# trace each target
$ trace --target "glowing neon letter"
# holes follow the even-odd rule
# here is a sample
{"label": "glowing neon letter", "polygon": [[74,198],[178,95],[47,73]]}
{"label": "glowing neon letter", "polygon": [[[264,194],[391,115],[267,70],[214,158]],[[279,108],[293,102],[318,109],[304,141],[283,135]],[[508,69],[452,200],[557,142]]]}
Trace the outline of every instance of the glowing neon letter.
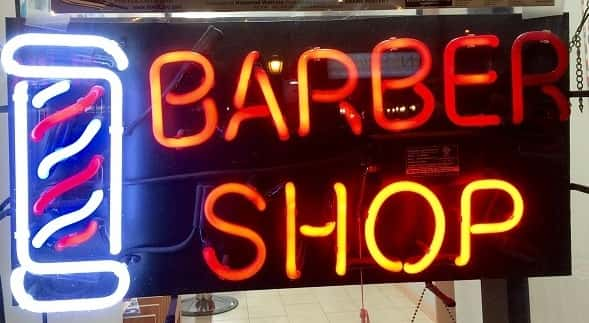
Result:
{"label": "glowing neon letter", "polygon": [[445,107],[448,118],[457,125],[467,127],[482,127],[499,125],[502,119],[497,115],[488,115],[482,114],[465,116],[458,113],[456,106],[456,86],[465,86],[486,85],[494,83],[497,78],[497,74],[493,69],[485,73],[471,74],[457,74],[455,65],[456,61],[456,54],[459,49],[464,48],[478,47],[482,46],[496,48],[499,44],[499,39],[494,35],[468,35],[453,39],[447,45],[444,51],[444,81]]}
{"label": "glowing neon letter", "polygon": [[[426,187],[415,182],[407,181],[398,181],[390,184],[383,188],[375,197],[370,205],[365,225],[365,237],[368,249],[375,261],[383,268],[392,272],[399,272],[402,270],[409,274],[416,274],[422,272],[434,261],[438,254],[445,236],[445,217],[443,208],[439,200],[433,192]],[[419,260],[413,263],[404,263],[398,260],[391,260],[384,255],[378,246],[375,235],[375,227],[378,214],[384,202],[393,195],[401,192],[412,192],[421,195],[429,204],[433,211],[435,226],[432,241],[424,256]]]}
{"label": "glowing neon letter", "polygon": [[[358,71],[352,59],[347,55],[339,50],[331,49],[321,49],[318,48],[305,51],[299,58],[297,63],[298,83],[299,113],[299,127],[298,132],[299,136],[303,137],[308,135],[310,131],[310,107],[309,92],[312,101],[324,103],[338,103],[340,109],[345,109],[345,113],[346,121],[349,123],[355,134],[361,133],[361,119],[359,113],[345,99],[355,90],[358,80]],[[309,61],[321,59],[331,59],[343,64],[348,73],[348,77],[345,83],[341,87],[336,89],[322,90],[316,89],[310,91],[308,71],[308,67]]]}
{"label": "glowing neon letter", "polygon": [[[334,187],[337,203],[337,210],[336,221],[330,221],[322,226],[301,225],[299,229],[301,234],[308,237],[317,238],[327,237],[337,229],[336,273],[340,276],[345,275],[347,268],[347,194],[346,187],[341,183],[335,183]],[[289,182],[285,185],[286,207],[286,230],[287,234],[286,239],[286,269],[287,277],[293,280],[299,278],[301,274],[297,266],[296,259],[296,190],[293,182]]]}
{"label": "glowing neon letter", "polygon": [[[242,67],[233,101],[234,107],[239,110],[230,119],[224,138],[228,141],[234,140],[237,135],[241,122],[249,119],[271,117],[281,140],[288,140],[289,136],[288,130],[267,74],[263,69],[254,65],[259,58],[260,54],[256,51],[252,51],[246,56]],[[267,104],[244,107],[246,95],[251,77],[252,70]]]}
{"label": "glowing neon letter", "polygon": [[293,182],[288,182],[285,186],[286,212],[286,273],[288,278],[292,280],[298,279],[301,274],[297,267],[296,260],[296,191]]}
{"label": "glowing neon letter", "polygon": [[[166,53],[156,58],[152,64],[149,72],[151,92],[152,116],[152,128],[155,139],[162,145],[169,148],[182,148],[194,146],[201,144],[208,140],[214,133],[217,125],[218,115],[216,104],[213,98],[209,97],[205,97],[214,85],[214,72],[213,67],[207,58],[198,53],[190,51],[175,51]],[[198,133],[192,135],[180,137],[168,137],[165,135],[164,126],[162,96],[161,71],[164,65],[179,62],[190,62],[201,66],[204,72],[203,82],[194,89],[186,93],[179,94],[172,92],[166,93],[165,100],[168,104],[177,106],[191,104],[202,100],[203,109],[205,118],[205,124],[202,130]]]}
{"label": "glowing neon letter", "polygon": [[[372,52],[371,57],[372,92],[374,117],[378,125],[383,128],[392,131],[400,131],[418,127],[427,122],[431,116],[434,110],[434,97],[432,93],[422,82],[430,72],[432,63],[431,55],[427,46],[419,40],[408,38],[391,38],[380,43],[375,46]],[[417,115],[405,120],[390,120],[384,115],[383,92],[387,90],[397,90],[406,88],[412,88],[415,93],[423,99],[423,108]],[[413,75],[399,79],[394,79],[382,80],[382,57],[385,52],[392,51],[405,50],[406,49],[415,50],[419,54],[421,63],[420,67]]]}
{"label": "glowing neon letter", "polygon": [[[471,254],[471,234],[486,234],[506,232],[512,229],[518,225],[522,218],[524,210],[523,198],[517,188],[505,181],[496,179],[485,179],[471,182],[464,189],[461,196],[461,241],[460,254],[455,260],[456,266],[464,266],[469,262]],[[484,223],[471,225],[472,211],[472,195],[478,190],[500,190],[509,194],[513,202],[513,211],[511,215],[507,220],[497,223]]]}
{"label": "glowing neon letter", "polygon": [[233,281],[239,281],[248,279],[255,275],[262,267],[266,258],[266,247],[262,238],[254,231],[248,228],[222,220],[218,216],[214,211],[214,207],[218,199],[227,194],[237,194],[241,195],[254,204],[259,211],[264,211],[266,207],[266,203],[261,195],[255,190],[243,184],[235,183],[226,183],[217,187],[210,192],[205,201],[205,216],[207,220],[213,227],[222,232],[247,239],[254,244],[256,251],[256,258],[248,265],[239,269],[233,269],[219,262],[214,248],[210,246],[205,246],[202,251],[205,261],[208,266],[216,275],[222,279]]}
{"label": "glowing neon letter", "polygon": [[[524,33],[517,37],[512,46],[511,54],[512,74],[512,89],[513,113],[512,120],[514,124],[522,124],[524,116],[524,99],[523,88],[527,86],[535,86],[540,85],[542,92],[552,98],[557,106],[560,121],[566,121],[570,115],[569,102],[565,94],[560,91],[558,87],[553,84],[562,78],[568,68],[568,52],[566,47],[560,39],[554,34],[548,31],[534,31]],[[550,44],[556,52],[557,60],[557,66],[551,71],[544,73],[524,74],[522,63],[524,58],[522,56],[524,45],[533,42],[546,42]]]}
{"label": "glowing neon letter", "polygon": [[337,244],[336,267],[336,273],[340,276],[345,276],[347,269],[347,190],[343,183],[334,183],[334,190],[336,194],[337,204]]}

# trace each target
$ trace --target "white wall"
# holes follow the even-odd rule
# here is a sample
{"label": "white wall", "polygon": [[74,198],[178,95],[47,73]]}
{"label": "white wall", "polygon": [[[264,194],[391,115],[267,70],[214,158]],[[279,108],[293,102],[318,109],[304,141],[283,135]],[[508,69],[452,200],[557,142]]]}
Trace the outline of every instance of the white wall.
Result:
{"label": "white wall", "polygon": [[[589,290],[589,195],[571,192],[572,220],[572,243],[573,277],[530,279],[530,301],[533,323],[552,323],[556,322],[569,323],[584,323],[589,321],[589,300],[588,296]],[[571,130],[571,181],[589,186],[589,151],[587,147],[587,139],[589,135],[589,116],[587,110],[583,115],[578,111],[576,99],[572,101]],[[564,10],[570,13],[570,29],[572,34],[576,28],[583,10],[580,0],[564,0]],[[571,81],[571,88],[575,88],[575,84]],[[571,69],[571,75],[574,75],[574,69]],[[589,105],[589,101],[585,100],[585,105]],[[575,56],[570,56],[573,63]],[[583,42],[589,41],[584,37]]]}
{"label": "white wall", "polygon": [[[9,280],[11,268],[10,244],[11,246],[10,219],[6,218],[0,222],[0,276],[2,282],[5,310],[7,323],[41,323],[41,315],[21,310],[18,307],[12,306],[12,299],[9,287]],[[50,314],[48,317],[48,323],[115,323],[122,322],[122,304],[106,310],[80,313],[76,312],[61,314]],[[7,114],[0,114],[0,201],[8,196],[9,188],[8,141],[8,135]],[[14,6],[14,0],[0,0],[0,41],[4,44],[5,30],[4,17],[10,16],[14,16],[15,11]],[[6,87],[6,76],[0,68],[0,105],[5,105],[7,102]]]}
{"label": "white wall", "polygon": [[[572,277],[540,278],[530,279],[530,299],[531,323],[585,323],[589,321],[589,195],[571,192],[572,244],[573,272]],[[587,149],[587,139],[589,135],[589,112],[582,114],[578,111],[577,100],[572,100],[571,128],[571,181],[589,186],[589,149]],[[482,323],[480,283],[475,281],[468,282],[456,282],[455,287],[456,299],[458,304],[457,311],[458,322],[465,323]],[[523,10],[528,17],[550,14],[559,14],[564,3],[564,11],[570,13],[570,30],[572,34],[576,28],[583,10],[580,0],[566,0],[556,2],[555,8],[545,9]],[[589,110],[589,101],[585,100],[585,104]],[[571,81],[571,88],[575,88],[575,84]],[[571,75],[574,75],[574,69],[571,69]],[[584,42],[589,41],[585,36]],[[587,62],[586,56],[583,62]]]}

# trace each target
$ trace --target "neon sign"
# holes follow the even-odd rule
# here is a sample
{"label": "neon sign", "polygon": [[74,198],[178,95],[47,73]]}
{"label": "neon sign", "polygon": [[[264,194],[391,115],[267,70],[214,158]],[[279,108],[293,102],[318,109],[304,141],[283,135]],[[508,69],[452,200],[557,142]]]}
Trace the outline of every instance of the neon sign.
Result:
{"label": "neon sign", "polygon": [[[233,23],[164,25],[152,23],[126,25],[74,22],[67,34],[23,33],[18,19],[9,26],[15,35],[2,50],[2,66],[10,76],[13,195],[15,210],[15,255],[11,285],[17,303],[28,311],[45,312],[98,309],[111,306],[125,296],[357,283],[360,270],[369,282],[469,279],[484,277],[561,275],[570,273],[570,250],[568,194],[568,101],[566,94],[567,53],[560,27],[568,23],[560,16],[541,24],[510,16],[498,18],[438,17],[410,20],[413,30],[390,23],[397,18],[334,22]],[[437,34],[436,22],[459,28]],[[280,63],[281,69],[269,69],[270,61]],[[466,25],[478,34],[462,34]],[[223,38],[209,34],[222,29]],[[186,35],[198,35],[196,45]]]}
{"label": "neon sign", "polygon": [[[16,84],[13,92],[14,112],[14,156],[19,161],[15,166],[15,179],[19,184],[15,194],[16,208],[15,212],[16,228],[15,234],[17,259],[20,266],[14,270],[11,276],[11,287],[15,298],[23,309],[38,312],[52,312],[99,309],[112,306],[121,300],[127,292],[130,282],[130,277],[125,264],[111,260],[71,261],[46,263],[31,259],[30,244],[35,248],[40,248],[50,236],[64,227],[82,220],[95,211],[103,201],[103,190],[95,190],[83,207],[70,213],[64,214],[42,227],[31,239],[29,211],[29,131],[27,109],[29,105],[29,81],[22,80]],[[111,40],[96,36],[41,34],[25,34],[12,38],[3,48],[1,59],[4,70],[9,74],[25,78],[69,79],[74,78],[103,79],[110,85],[112,112],[110,118],[110,162],[111,166],[109,206],[110,252],[115,255],[121,251],[121,184],[122,86],[120,79],[110,69],[91,67],[56,66],[24,66],[15,60],[15,51],[28,46],[52,46],[97,47],[112,55],[120,71],[128,67],[127,57],[117,44]],[[25,277],[27,273],[34,275],[69,275],[81,273],[97,273],[110,272],[118,278],[117,287],[110,295],[96,298],[48,300],[36,300],[25,288]],[[43,158],[39,164],[37,173],[40,180],[48,179],[50,169],[56,164],[77,154],[90,143],[101,127],[100,119],[92,119],[80,137],[73,143],[51,153]],[[80,113],[102,94],[102,89],[98,87],[75,104],[48,117],[36,125],[30,135],[33,142],[39,142],[49,128]],[[33,208],[38,214],[52,200],[68,189],[90,178],[88,172],[80,172],[62,181],[42,194]],[[60,81],[37,93],[33,98],[35,108],[39,108],[53,96],[66,92],[69,87],[69,82]],[[96,224],[92,223],[85,232],[75,236],[63,237],[56,246],[57,251],[81,242],[80,237],[88,234]],[[99,161],[104,157],[98,156]]]}
{"label": "neon sign", "polygon": [[[390,131],[401,131],[420,127],[428,121],[434,110],[434,95],[422,82],[430,72],[432,63],[431,53],[426,45],[417,39],[405,38],[392,38],[379,43],[372,51],[371,57],[373,114],[378,126]],[[304,137],[309,135],[311,126],[310,117],[310,102],[325,103],[336,103],[355,136],[363,134],[359,112],[344,98],[350,97],[357,86],[358,78],[357,68],[351,58],[339,50],[317,48],[303,52],[298,59],[297,70],[299,121],[298,135]],[[558,88],[551,84],[562,78],[566,71],[566,45],[549,31],[532,31],[520,35],[513,44],[511,57],[514,101],[512,123],[521,124],[524,115],[523,85],[532,86],[541,85],[544,93],[553,99],[559,112],[560,120],[567,120],[569,113],[567,98]],[[171,92],[166,95],[165,100],[171,107],[198,103],[213,89],[215,76],[212,63],[198,52],[167,52],[156,59],[150,69],[151,98],[154,105],[152,115],[154,136],[159,143],[170,148],[185,148],[202,144],[211,137],[218,122],[217,104],[210,96],[203,99],[205,126],[199,133],[187,137],[167,138],[163,135],[162,90],[160,73],[164,64],[189,62],[201,66],[204,72],[202,83],[188,93],[178,94]],[[485,73],[467,74],[456,74],[455,67],[456,52],[459,48],[498,47],[499,39],[494,35],[467,35],[450,40],[444,51],[444,98],[446,114],[455,125],[463,127],[475,127],[498,126],[502,121],[498,115],[459,115],[456,105],[456,86],[476,86],[492,84],[497,80],[497,73],[492,70]],[[252,50],[244,60],[233,102],[238,111],[230,119],[225,137],[228,142],[236,137],[240,123],[251,118],[271,118],[281,140],[288,140],[290,135],[280,108],[265,71],[259,67],[255,67],[255,78],[260,86],[266,103],[247,108],[243,107],[254,63],[261,54]],[[396,90],[410,88],[423,100],[422,112],[405,120],[390,120],[384,115],[383,94],[384,90]],[[533,42],[548,42],[557,54],[558,64],[550,73],[525,75],[521,67],[522,56],[521,52],[524,45]],[[381,63],[383,52],[403,50],[417,50],[422,64],[413,75],[398,79],[383,80],[381,74]],[[342,86],[336,89],[310,89],[308,71],[309,61],[334,60],[343,65],[349,74]]]}

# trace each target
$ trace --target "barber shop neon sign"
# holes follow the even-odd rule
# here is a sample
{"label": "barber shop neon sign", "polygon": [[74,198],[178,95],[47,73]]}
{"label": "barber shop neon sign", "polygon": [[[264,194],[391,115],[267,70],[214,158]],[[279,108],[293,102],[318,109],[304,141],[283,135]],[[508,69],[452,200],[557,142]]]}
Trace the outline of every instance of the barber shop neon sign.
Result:
{"label": "barber shop neon sign", "polygon": [[[511,56],[512,90],[513,104],[511,121],[504,121],[497,115],[460,115],[456,103],[456,88],[462,86],[482,86],[494,83],[498,77],[494,70],[473,74],[456,73],[456,52],[460,49],[480,47],[497,47],[500,39],[494,35],[469,35],[456,38],[448,43],[443,54],[444,70],[444,99],[446,115],[458,127],[480,127],[497,126],[504,122],[520,125],[524,119],[524,105],[523,88],[535,86],[540,87],[545,94],[553,99],[561,121],[568,120],[569,112],[568,97],[552,84],[562,78],[568,67],[566,46],[557,36],[547,31],[535,31],[522,34],[513,42]],[[184,148],[202,144],[212,136],[218,123],[218,107],[209,93],[215,85],[215,74],[213,64],[201,54],[190,51],[176,51],[163,54],[154,61],[149,71],[150,79],[154,138],[162,145],[171,148]],[[372,112],[377,124],[385,130],[396,132],[418,128],[428,121],[434,111],[435,98],[423,81],[430,73],[432,61],[431,53],[426,44],[416,39],[406,38],[391,38],[376,45],[371,52]],[[362,135],[362,122],[356,109],[346,100],[354,91],[358,82],[358,70],[351,58],[339,50],[317,48],[308,50],[300,55],[297,64],[299,122],[298,135],[304,137],[309,135],[311,127],[310,107],[312,103],[332,103],[338,105],[342,115],[355,135]],[[232,103],[237,112],[230,118],[224,138],[229,142],[237,136],[241,122],[256,118],[270,118],[280,140],[288,140],[290,135],[274,91],[269,82],[267,73],[261,68],[254,65],[261,55],[258,51],[252,51],[244,59]],[[188,136],[169,138],[164,133],[164,124],[160,73],[163,66],[171,63],[190,63],[200,66],[203,71],[203,81],[197,87],[186,93],[169,93],[163,98],[168,105],[175,106],[202,103],[205,120],[205,125],[199,133]],[[402,89],[411,89],[422,99],[423,105],[422,111],[410,118],[402,120],[389,120],[385,115],[383,104],[383,92]],[[308,73],[309,61],[333,60],[343,65],[349,74],[344,84],[334,89],[311,89]],[[526,43],[548,42],[557,54],[558,62],[552,71],[544,73],[525,74],[522,67],[522,51]],[[414,74],[403,78],[383,79],[382,75],[381,62],[384,52],[411,50],[419,54],[421,65]],[[244,103],[252,77],[262,90],[265,102],[245,108]]]}
{"label": "barber shop neon sign", "polygon": [[[98,309],[111,306],[123,298],[131,285],[131,275],[127,264],[117,256],[124,251],[123,198],[124,121],[126,86],[119,75],[135,63],[118,43],[102,36],[66,34],[30,34],[18,35],[7,42],[2,51],[2,66],[10,76],[19,78],[10,90],[13,109],[14,188],[16,264],[11,279],[12,292],[20,306],[30,311],[49,312]],[[550,101],[558,120],[566,122],[569,116],[568,98],[558,85],[568,69],[566,45],[550,31],[531,31],[520,34],[512,43],[510,53],[511,113],[509,117],[490,113],[464,113],[458,91],[462,88],[492,86],[499,78],[494,69],[468,73],[462,72],[457,57],[458,51],[499,47],[500,37],[491,34],[459,36],[449,41],[441,53],[432,53],[427,44],[416,38],[405,37],[385,39],[369,47],[369,99],[360,106],[352,98],[360,89],[360,69],[349,54],[337,48],[309,48],[302,50],[295,61],[296,106],[295,121],[286,114],[286,103],[261,62],[264,51],[252,49],[243,56],[229,98],[220,98],[215,88],[224,87],[211,56],[192,50],[174,50],[155,55],[145,72],[151,109],[151,140],[168,154],[209,146],[217,134],[226,145],[238,142],[246,123],[261,119],[259,135],[266,136],[270,130],[282,146],[294,141],[314,141],[313,131],[322,125],[312,116],[317,109],[336,109],[351,137],[361,137],[367,134],[367,119],[381,132],[393,134],[409,133],[426,127],[436,113],[436,102],[443,102],[443,115],[455,128],[474,129],[521,126],[526,120],[526,89],[537,88]],[[451,259],[453,268],[467,268],[473,255],[471,240],[480,235],[498,235],[516,229],[528,215],[527,198],[519,183],[500,176],[481,176],[462,181],[453,197],[459,203],[451,208],[427,181],[397,176],[382,182],[372,195],[367,196],[360,248],[366,248],[371,262],[382,271],[409,277],[423,274],[435,264],[451,232],[458,234],[458,251]],[[309,224],[300,216],[301,184],[288,177],[282,185],[280,211],[271,215],[283,218],[282,227],[273,228],[281,237],[281,273],[290,282],[302,281],[305,271],[297,254],[300,241],[328,239],[333,246],[333,265],[328,271],[342,278],[350,275],[351,216],[354,206],[353,188],[345,178],[332,180],[329,187],[335,204],[324,224]],[[218,210],[228,196],[245,201],[258,216],[259,224],[268,220],[269,197],[253,184],[224,178],[210,187],[203,199],[202,216],[209,230],[247,242],[243,248],[254,251],[249,260],[238,266],[225,263],[217,245],[203,242],[199,255],[210,273],[225,283],[240,283],[256,278],[267,264],[269,239],[252,227],[228,220],[226,211]],[[392,256],[376,232],[384,214],[383,205],[402,194],[409,194],[425,202],[431,212],[433,229],[419,256],[403,259]],[[48,300],[35,298],[27,288],[26,276],[73,275],[83,273],[109,273],[117,277],[116,289],[107,296]],[[97,48],[111,56],[116,70],[106,67],[67,65],[28,65],[19,61],[17,51],[27,47]],[[476,193],[494,191],[507,199],[511,208],[500,220],[480,220],[474,210]],[[62,255],[90,243],[105,225],[108,229],[108,253],[103,259],[76,261],[58,259]],[[32,152],[38,151],[51,132],[76,119],[85,121],[78,137],[38,158]],[[542,44],[553,49],[557,63],[546,72],[526,72],[524,48],[531,44]],[[412,52],[418,54],[419,66],[409,75],[393,78],[384,73],[383,57],[389,53]],[[79,206],[46,220],[47,212],[55,202],[102,176],[109,182],[84,192],[86,198]],[[189,89],[166,91],[168,79],[165,69],[187,64],[199,71],[199,81]],[[392,118],[387,112],[387,96],[396,91],[410,91],[418,100],[412,114],[404,118]],[[195,117],[203,121],[197,131],[171,133],[169,111],[179,111],[193,108]],[[318,82],[310,71],[319,61],[343,66],[344,76],[336,85]],[[76,101],[49,112],[46,103],[73,90],[75,78],[94,82]],[[81,154],[100,137],[108,138],[108,147],[87,157],[78,171],[55,171],[63,164]],[[441,97],[428,83],[435,57],[440,57],[443,84]],[[48,262],[35,259],[35,252],[50,249],[58,261]],[[84,227],[73,233],[63,234],[61,230],[78,223],[84,223]],[[105,208],[109,219],[103,222],[91,215]],[[449,209],[457,209],[458,222],[448,221]],[[96,114],[94,108],[103,100],[110,105]],[[40,87],[34,81],[39,79],[52,81]],[[253,91],[259,91],[255,101],[251,99]]]}

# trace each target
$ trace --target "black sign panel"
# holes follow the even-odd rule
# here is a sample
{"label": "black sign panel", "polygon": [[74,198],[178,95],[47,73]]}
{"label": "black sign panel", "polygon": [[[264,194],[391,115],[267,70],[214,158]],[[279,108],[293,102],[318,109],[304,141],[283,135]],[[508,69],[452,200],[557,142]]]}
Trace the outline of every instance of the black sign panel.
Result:
{"label": "black sign panel", "polygon": [[[127,296],[139,296],[227,290],[276,288],[357,283],[361,269],[367,282],[396,282],[518,276],[567,275],[571,273],[569,183],[568,67],[566,45],[568,22],[567,16],[525,20],[516,15],[371,18],[324,21],[301,20],[270,22],[217,21],[203,22],[142,23],[71,21],[66,32],[70,43],[51,44],[52,38],[17,37],[34,31],[19,20],[8,20],[11,48],[37,41],[43,44],[13,51],[16,62],[34,69],[16,69],[2,58],[10,78],[12,186],[19,219],[30,233],[32,245],[15,250],[14,266],[29,271],[22,283],[26,292],[44,300],[102,296],[116,289],[117,279],[61,270],[73,262],[103,260],[121,263],[131,277]],[[92,209],[87,216],[51,231],[48,224],[85,207]],[[50,70],[43,66],[94,67],[112,71],[95,77],[86,75],[97,70]],[[55,86],[47,101],[37,95],[50,86]],[[45,272],[46,263],[61,263],[64,267]],[[67,155],[85,137],[90,143]],[[117,94],[122,95],[122,113],[118,119]],[[56,162],[45,160],[51,155],[67,154]],[[23,253],[42,264],[33,268]],[[27,170],[19,170],[21,160],[28,160]],[[87,176],[86,181],[70,180],[73,176]],[[80,71],[77,78],[62,71]]]}

